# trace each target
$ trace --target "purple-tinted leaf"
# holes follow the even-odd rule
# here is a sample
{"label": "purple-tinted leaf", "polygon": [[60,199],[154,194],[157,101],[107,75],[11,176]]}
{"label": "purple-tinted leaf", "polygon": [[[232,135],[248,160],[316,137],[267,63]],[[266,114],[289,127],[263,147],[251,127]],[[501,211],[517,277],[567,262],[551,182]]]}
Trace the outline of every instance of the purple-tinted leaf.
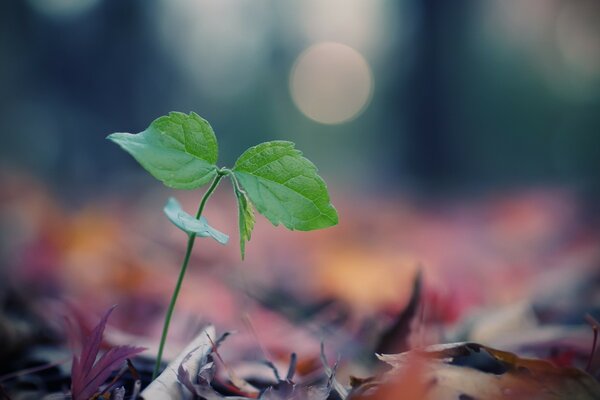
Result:
{"label": "purple-tinted leaf", "polygon": [[88,336],[82,338],[82,347],[80,357],[74,356],[73,361],[72,374],[72,393],[74,398],[77,399],[82,393],[86,382],[86,378],[94,363],[98,354],[100,347],[104,330],[108,319],[115,307],[113,305],[102,318],[99,323]]}
{"label": "purple-tinted leaf", "polygon": [[96,326],[88,337],[84,339],[81,357],[80,359],[81,363],[81,369],[84,371],[89,371],[92,367],[98,354],[106,324],[110,316],[116,307],[117,306],[112,306],[102,318],[98,325]]}
{"label": "purple-tinted leaf", "polygon": [[[82,399],[86,399],[92,396],[98,389],[109,377],[112,372],[117,369],[129,358],[139,353],[145,349],[143,347],[119,346],[110,349],[97,361],[86,376],[85,383],[81,391],[80,395]],[[74,399],[77,399],[74,392],[73,394]]]}
{"label": "purple-tinted leaf", "polygon": [[110,375],[117,368],[128,358],[144,350],[143,348],[127,346],[120,346],[111,348],[101,357],[96,361],[99,352],[103,334],[107,321],[115,306],[109,309],[89,335],[83,339],[82,348],[80,356],[74,356],[71,373],[72,382],[71,385],[71,391],[73,400],[87,400],[92,396]]}

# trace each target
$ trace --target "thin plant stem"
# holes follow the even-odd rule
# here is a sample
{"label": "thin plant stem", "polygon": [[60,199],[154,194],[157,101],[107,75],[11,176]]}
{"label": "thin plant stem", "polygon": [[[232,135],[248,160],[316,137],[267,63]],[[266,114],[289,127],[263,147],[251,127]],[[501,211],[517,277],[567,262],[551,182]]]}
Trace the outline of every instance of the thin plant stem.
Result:
{"label": "thin plant stem", "polygon": [[[190,234],[188,240],[185,256],[183,261],[181,267],[177,282],[172,295],[170,303],[167,310],[164,323],[160,342],[156,361],[152,377],[153,381],[157,376],[160,369],[164,347],[168,333],[170,323],[176,302],[178,297],[191,255],[194,244],[196,238],[196,234]],[[204,195],[201,201],[196,215],[196,219],[200,218],[208,199],[212,194],[225,174],[223,174],[220,170],[217,176],[216,176],[211,185]]]}

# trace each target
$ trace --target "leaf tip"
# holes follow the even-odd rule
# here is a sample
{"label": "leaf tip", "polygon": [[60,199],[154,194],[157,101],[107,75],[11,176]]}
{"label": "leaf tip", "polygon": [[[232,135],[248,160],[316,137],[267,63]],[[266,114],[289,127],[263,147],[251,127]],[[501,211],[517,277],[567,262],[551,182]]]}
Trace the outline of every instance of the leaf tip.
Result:
{"label": "leaf tip", "polygon": [[104,138],[107,140],[113,141],[113,142],[118,140],[118,133],[112,133],[108,135]]}
{"label": "leaf tip", "polygon": [[223,245],[226,245],[229,241],[229,235],[219,232],[218,233],[221,235],[217,235],[217,232],[218,231],[215,231],[212,236],[217,242]]}
{"label": "leaf tip", "polygon": [[120,132],[116,132],[110,134],[105,137],[105,139],[113,142],[117,144],[126,150],[128,150],[124,147],[125,141],[126,143],[127,136],[133,136],[133,135],[129,133]]}
{"label": "leaf tip", "polygon": [[167,200],[164,207],[163,206],[163,211],[167,212],[167,210],[174,208],[181,208],[181,207],[178,201],[174,197],[170,196]]}

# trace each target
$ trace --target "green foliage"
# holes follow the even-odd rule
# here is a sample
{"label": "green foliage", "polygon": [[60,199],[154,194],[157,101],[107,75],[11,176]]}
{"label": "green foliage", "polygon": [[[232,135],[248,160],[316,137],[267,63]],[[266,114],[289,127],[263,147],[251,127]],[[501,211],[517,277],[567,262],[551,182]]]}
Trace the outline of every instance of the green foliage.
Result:
{"label": "green foliage", "polygon": [[166,215],[171,222],[180,229],[189,235],[193,234],[202,237],[210,237],[222,244],[226,244],[229,240],[229,236],[211,227],[205,217],[202,216],[198,219],[185,212],[181,207],[179,203],[175,198],[170,197],[163,210]]}
{"label": "green foliage", "polygon": [[[209,123],[193,112],[188,115],[178,112],[172,112],[167,116],[161,117],[152,122],[147,129],[137,134],[113,133],[107,137],[118,144],[129,153],[150,173],[169,187],[179,189],[195,189],[218,177],[229,175],[232,181],[238,205],[238,211],[241,257],[245,256],[245,243],[250,240],[255,221],[254,207],[275,226],[282,224],[289,229],[307,231],[329,227],[338,224],[338,215],[330,200],[325,182],[317,173],[317,168],[296,149],[294,143],[286,141],[276,141],[266,142],[250,148],[239,157],[232,170],[217,167],[218,147],[215,135]],[[211,237],[223,244],[228,236],[211,228],[200,216],[197,220],[182,210],[175,199],[170,199],[165,208],[165,213],[174,224],[187,233],[205,237]]]}
{"label": "green foliage", "polygon": [[169,220],[189,235],[186,253],[166,315],[153,374],[154,379],[158,374],[171,318],[196,237],[210,237],[225,245],[230,237],[211,227],[202,215],[205,204],[225,175],[231,178],[238,205],[238,215],[241,258],[245,257],[245,243],[250,240],[255,221],[254,207],[276,226],[282,224],[289,229],[306,231],[329,227],[338,224],[338,215],[331,203],[325,183],[317,173],[315,165],[294,148],[294,144],[286,141],[275,141],[263,143],[246,150],[237,160],[233,169],[218,168],[216,164],[218,157],[218,144],[214,133],[209,123],[193,112],[188,115],[178,112],[172,112],[167,116],[161,117],[152,122],[147,129],[137,134],[123,133],[113,133],[107,137],[133,156],[148,172],[169,187],[177,189],[194,189],[213,181],[202,198],[196,218],[184,212],[175,198],[170,198],[164,209]]}
{"label": "green foliage", "polygon": [[235,175],[232,175],[232,180],[235,194],[237,199],[238,207],[238,220],[240,236],[240,247],[242,260],[245,256],[245,243],[251,239],[251,235],[255,222],[254,211],[251,203],[245,191],[241,189]]}
{"label": "green foliage", "polygon": [[215,177],[217,173],[216,163],[218,155],[218,147],[215,135],[209,123],[193,112],[188,115],[177,112],[173,112],[166,116],[161,117],[153,121],[147,129],[137,134],[123,133],[113,133],[107,137],[118,144],[126,151],[130,153],[142,166],[156,178],[169,187],[177,189],[195,189],[205,184]]}
{"label": "green foliage", "polygon": [[313,163],[303,157],[301,152],[294,148],[294,143],[285,141],[273,141],[260,144],[249,149],[240,156],[233,169],[233,173],[259,212],[269,219],[273,225],[277,226],[281,223],[289,229],[307,231],[329,227],[338,224],[337,212],[331,204],[325,183],[317,174],[317,170]]}

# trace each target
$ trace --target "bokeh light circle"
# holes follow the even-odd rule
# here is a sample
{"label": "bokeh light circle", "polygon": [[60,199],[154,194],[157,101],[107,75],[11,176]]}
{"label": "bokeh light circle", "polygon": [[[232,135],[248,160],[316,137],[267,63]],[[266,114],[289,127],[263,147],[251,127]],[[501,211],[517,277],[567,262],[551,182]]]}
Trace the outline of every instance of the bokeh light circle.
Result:
{"label": "bokeh light circle", "polygon": [[370,66],[362,55],[354,49],[344,44],[332,42],[323,42],[310,47],[300,54],[293,67],[290,78],[290,91],[294,102],[301,112],[311,119],[324,124],[337,124],[349,121],[357,117],[368,105],[371,99],[373,90],[373,78]]}
{"label": "bokeh light circle", "polygon": [[600,4],[596,1],[581,1],[572,3],[566,2],[559,12],[556,19],[556,44],[565,64],[575,73],[589,84],[591,80],[600,78],[600,28],[597,22],[600,18]]}

